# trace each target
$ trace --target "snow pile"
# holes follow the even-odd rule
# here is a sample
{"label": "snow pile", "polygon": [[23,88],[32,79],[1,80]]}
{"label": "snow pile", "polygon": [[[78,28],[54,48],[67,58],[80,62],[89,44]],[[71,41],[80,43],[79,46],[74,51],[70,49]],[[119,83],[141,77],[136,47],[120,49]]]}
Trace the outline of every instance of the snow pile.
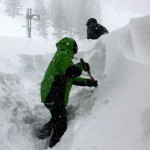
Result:
{"label": "snow pile", "polygon": [[[125,150],[135,150],[140,149],[148,150],[150,145],[148,144],[149,138],[149,124],[150,126],[149,117],[149,100],[150,96],[149,89],[149,75],[150,77],[149,62],[150,58],[148,49],[150,45],[148,41],[150,40],[149,27],[149,22],[150,16],[140,18],[132,19],[129,25],[102,38],[102,40],[99,40],[97,44],[102,43],[102,46],[95,46],[95,49],[97,49],[97,53],[91,57],[91,60],[97,60],[98,54],[98,49],[101,47],[105,47],[100,51],[105,51],[104,56],[106,56],[105,67],[104,75],[106,76],[103,83],[100,85],[95,94],[98,97],[94,103],[91,112],[92,115],[88,117],[86,121],[81,125],[80,131],[75,142],[72,147],[78,144],[81,149],[91,149],[88,147],[94,147],[99,150],[103,149],[118,150],[120,149]],[[95,63],[96,70],[99,70],[100,63],[97,64],[97,61],[94,61]],[[86,135],[86,134],[90,136],[81,137],[82,135]],[[101,104],[107,104],[103,108]],[[83,143],[86,141],[87,144]]]}
{"label": "snow pile", "polygon": [[[120,7],[117,8],[117,6],[112,4],[111,5],[109,0],[109,3],[105,2],[107,1],[102,1],[101,4],[101,10],[102,8],[101,15],[101,22],[102,20],[101,24],[105,26],[108,30],[110,32],[117,29],[122,27],[129,23],[130,19],[134,17],[138,17],[142,15],[138,13],[129,12],[131,11],[127,10],[129,11],[120,8],[121,6],[121,4],[119,5]],[[114,1],[111,1],[112,2],[114,3]],[[131,0],[130,2],[132,3]]]}
{"label": "snow pile", "polygon": [[144,1],[138,0],[112,0],[114,1],[106,0],[100,0],[101,16],[100,15],[101,19],[103,25],[106,26],[109,31],[112,31],[122,27],[129,23],[130,19],[134,17],[139,17],[143,16],[148,15],[150,14],[150,8],[149,10],[150,5],[150,1],[148,0],[142,0]]}
{"label": "snow pile", "polygon": [[[68,108],[69,116],[68,128],[61,140],[53,149],[56,150],[113,150],[149,150],[150,146],[150,101],[149,83],[150,71],[150,53],[148,50],[150,46],[149,42],[150,40],[150,24],[149,26],[150,15],[142,18],[133,18],[126,27],[115,31],[102,37],[97,40],[86,40],[79,42],[79,49],[80,53],[76,56],[79,58],[83,57],[90,64],[92,74],[99,83],[99,87],[95,89],[93,88],[81,88],[73,87],[71,94]],[[46,42],[41,42],[28,41],[19,39],[21,44],[16,44],[18,40],[14,39],[13,44],[8,45],[0,43],[0,46],[9,51],[9,55],[5,55],[5,50],[3,54],[2,52],[4,60],[6,58],[15,64],[15,60],[11,59],[11,54],[22,54],[18,56],[14,55],[14,57],[18,58],[18,64],[16,69],[12,71],[8,69],[3,71],[3,68],[0,68],[0,95],[1,99],[0,104],[0,119],[1,117],[0,126],[0,149],[7,150],[41,150],[48,147],[47,146],[48,139],[40,140],[36,137],[36,130],[49,120],[50,116],[48,111],[40,102],[40,97],[39,93],[40,83],[43,77],[46,68],[53,55],[54,51],[50,54],[48,50],[41,51]],[[9,38],[5,38],[1,37],[1,39],[10,42]],[[33,50],[33,47],[37,48],[37,51],[28,51],[29,49]],[[42,47],[35,45],[39,42]],[[48,49],[54,49],[54,45],[53,47],[48,47]],[[3,65],[6,61],[1,61]],[[85,72],[84,76],[88,76]],[[46,45],[51,45],[51,42]],[[8,65],[3,66],[7,68]]]}
{"label": "snow pile", "polygon": [[[15,36],[13,35],[17,36],[22,37],[20,36],[25,37],[26,35],[26,28],[22,29],[23,27],[21,26],[26,25],[25,18],[24,20],[21,18],[13,20],[15,19],[8,16],[1,14],[0,15],[1,22],[0,35],[3,36]],[[21,25],[21,21],[25,23]]]}
{"label": "snow pile", "polygon": [[[0,37],[1,44],[0,59],[1,64],[0,71],[8,73],[13,73],[17,70],[20,63],[20,59],[18,56],[19,54],[36,55],[42,55],[48,53],[53,53],[56,51],[55,44],[55,40],[36,39],[31,39],[15,37]],[[51,48],[50,46],[51,44]]]}

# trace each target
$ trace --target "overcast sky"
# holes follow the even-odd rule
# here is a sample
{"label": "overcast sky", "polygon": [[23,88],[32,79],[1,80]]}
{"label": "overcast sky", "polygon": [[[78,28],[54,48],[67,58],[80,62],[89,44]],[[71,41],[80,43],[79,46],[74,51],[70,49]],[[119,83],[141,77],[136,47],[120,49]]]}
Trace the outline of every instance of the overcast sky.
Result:
{"label": "overcast sky", "polygon": [[150,0],[112,0],[114,1],[110,0],[101,0],[101,2],[107,3],[112,6],[116,8],[121,9],[132,12],[137,13],[144,14],[142,15],[149,14],[150,14]]}

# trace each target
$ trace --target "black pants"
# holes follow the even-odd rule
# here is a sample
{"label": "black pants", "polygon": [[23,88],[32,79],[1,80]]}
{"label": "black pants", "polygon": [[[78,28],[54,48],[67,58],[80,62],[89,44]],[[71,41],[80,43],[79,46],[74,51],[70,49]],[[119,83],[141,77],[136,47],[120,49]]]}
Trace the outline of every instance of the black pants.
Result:
{"label": "black pants", "polygon": [[64,104],[56,104],[58,103],[50,104],[52,103],[48,104],[50,103],[45,103],[45,105],[49,110],[51,114],[51,120],[53,120],[53,122],[56,126],[61,124],[64,124],[64,126],[67,126],[67,112],[65,107]]}
{"label": "black pants", "polygon": [[56,76],[51,88],[50,92],[49,93],[46,98],[45,103],[45,105],[49,110],[51,114],[52,119],[50,120],[54,121],[54,124],[56,125],[56,129],[61,123],[64,129],[65,128],[64,130],[66,130],[67,126],[67,117],[66,117],[67,115],[64,101],[65,89],[66,85],[66,81],[64,77],[62,76]]}
{"label": "black pants", "polygon": [[57,103],[53,102],[55,103],[45,103],[45,105],[49,110],[51,114],[51,118],[50,123],[51,121],[54,126],[53,128],[53,132],[50,142],[50,147],[52,147],[58,142],[59,142],[60,139],[66,130],[67,128],[67,116],[66,109],[64,103],[64,102],[59,103],[55,102]]}

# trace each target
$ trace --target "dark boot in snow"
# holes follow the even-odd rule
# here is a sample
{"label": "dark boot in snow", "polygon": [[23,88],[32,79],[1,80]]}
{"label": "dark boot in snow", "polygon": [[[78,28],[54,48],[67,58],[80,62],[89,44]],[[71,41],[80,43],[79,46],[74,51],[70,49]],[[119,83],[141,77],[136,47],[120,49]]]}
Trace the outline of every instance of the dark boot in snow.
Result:
{"label": "dark boot in snow", "polygon": [[38,132],[38,136],[40,139],[44,139],[50,136],[52,131],[53,125],[53,123],[51,119],[49,122],[44,125],[42,129]]}
{"label": "dark boot in snow", "polygon": [[66,120],[65,122],[59,122],[59,124],[57,123],[55,128],[53,129],[52,138],[51,136],[49,147],[51,148],[57,144],[60,140],[60,139],[66,130],[67,128]]}
{"label": "dark boot in snow", "polygon": [[58,143],[59,142],[61,137],[59,131],[60,130],[54,129],[53,132],[52,136],[50,140],[49,147],[51,148],[57,144],[55,143]]}

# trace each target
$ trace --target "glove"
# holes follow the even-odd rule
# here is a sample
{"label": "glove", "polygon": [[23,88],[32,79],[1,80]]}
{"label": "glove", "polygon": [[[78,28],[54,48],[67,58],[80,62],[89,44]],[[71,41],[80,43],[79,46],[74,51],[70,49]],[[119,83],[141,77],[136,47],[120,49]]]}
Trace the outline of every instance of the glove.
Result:
{"label": "glove", "polygon": [[84,62],[83,64],[82,62],[83,68],[84,71],[89,71],[90,69],[90,67],[88,63]]}
{"label": "glove", "polygon": [[97,80],[93,81],[89,79],[87,79],[86,85],[90,87],[97,87],[98,85],[98,84]]}

